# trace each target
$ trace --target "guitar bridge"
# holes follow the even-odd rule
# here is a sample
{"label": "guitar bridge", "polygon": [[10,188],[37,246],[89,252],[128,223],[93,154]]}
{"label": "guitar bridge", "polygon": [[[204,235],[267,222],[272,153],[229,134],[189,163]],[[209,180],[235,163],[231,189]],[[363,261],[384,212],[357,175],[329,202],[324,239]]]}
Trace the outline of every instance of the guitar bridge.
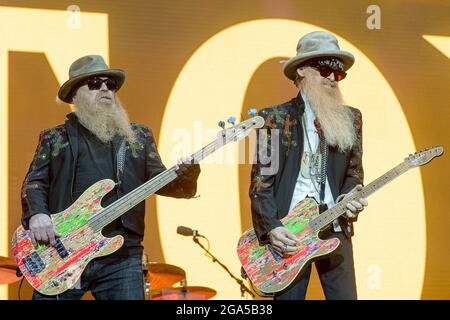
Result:
{"label": "guitar bridge", "polygon": [[44,263],[37,253],[38,252],[34,252],[21,260],[24,264],[29,273],[33,276],[42,271],[46,267]]}

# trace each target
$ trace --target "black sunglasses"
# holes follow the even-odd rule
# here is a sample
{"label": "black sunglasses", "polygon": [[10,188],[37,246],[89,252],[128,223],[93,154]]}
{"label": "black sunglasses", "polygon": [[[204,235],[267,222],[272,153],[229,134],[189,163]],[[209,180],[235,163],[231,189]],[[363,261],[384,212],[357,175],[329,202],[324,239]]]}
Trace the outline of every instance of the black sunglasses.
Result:
{"label": "black sunglasses", "polygon": [[345,71],[332,69],[331,67],[327,66],[320,66],[317,65],[313,66],[309,66],[311,67],[318,70],[321,76],[325,78],[326,78],[332,73],[334,73],[334,77],[335,81],[339,81],[343,80],[346,76],[347,74]]}
{"label": "black sunglasses", "polygon": [[87,84],[90,91],[91,90],[99,90],[102,86],[103,82],[104,83],[108,89],[109,90],[113,91],[117,91],[118,87],[117,81],[113,78],[107,78],[103,79],[95,77],[96,78],[90,78],[84,81],[83,84]]}

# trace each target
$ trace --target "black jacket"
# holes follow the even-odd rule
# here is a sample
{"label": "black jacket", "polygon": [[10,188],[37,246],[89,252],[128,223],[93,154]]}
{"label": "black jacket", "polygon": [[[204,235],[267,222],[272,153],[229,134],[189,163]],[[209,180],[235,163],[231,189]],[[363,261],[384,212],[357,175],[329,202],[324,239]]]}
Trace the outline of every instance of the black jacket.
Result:
{"label": "black jacket", "polygon": [[[76,165],[78,150],[79,128],[80,124],[75,114],[69,113],[65,124],[41,132],[35,155],[23,183],[21,196],[22,202],[22,225],[27,228],[31,216],[38,213],[54,214],[62,211],[69,207],[74,201],[74,180],[76,172]],[[120,197],[126,194],[166,169],[162,162],[158,153],[152,131],[143,125],[131,123],[136,138],[133,143],[126,143],[125,163],[122,183],[116,191]],[[156,194],[178,198],[190,198],[195,195],[197,186],[196,182],[180,177],[165,187],[159,190]],[[127,228],[143,236],[144,230],[145,200],[130,210],[121,217],[122,224]],[[116,161],[118,145],[115,149],[115,161]]]}
{"label": "black jacket", "polygon": [[[300,162],[303,150],[303,130],[301,124],[301,119],[305,107],[300,92],[297,97],[288,102],[273,107],[262,109],[259,113],[265,120],[265,126],[257,131],[258,135],[268,133],[260,144],[258,138],[257,150],[266,149],[263,153],[271,155],[271,148],[274,153],[276,145],[272,147],[271,140],[276,137],[272,137],[270,129],[275,129],[272,134],[278,132],[280,141],[278,145],[279,159],[279,167],[275,174],[264,174],[264,170],[271,166],[271,162],[266,163],[258,157],[257,162],[253,165],[251,175],[251,183],[249,193],[251,200],[251,207],[253,224],[257,237],[261,243],[267,243],[267,233],[274,228],[282,225],[280,220],[287,215],[290,205],[300,168]],[[341,195],[347,193],[358,184],[363,184],[362,149],[362,119],[360,111],[350,107],[355,115],[355,124],[358,140],[352,149],[343,153],[328,145],[327,176],[332,194],[335,201]],[[353,225],[342,216],[339,221],[344,232],[348,237],[353,235]],[[350,231],[347,230],[346,226],[350,227]]]}

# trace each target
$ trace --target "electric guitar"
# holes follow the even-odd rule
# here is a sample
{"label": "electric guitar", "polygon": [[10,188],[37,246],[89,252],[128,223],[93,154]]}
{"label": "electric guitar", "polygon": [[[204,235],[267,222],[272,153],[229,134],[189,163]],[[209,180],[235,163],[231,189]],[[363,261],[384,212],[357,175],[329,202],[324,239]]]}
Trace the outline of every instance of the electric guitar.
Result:
{"label": "electric guitar", "polygon": [[440,145],[411,155],[400,164],[366,186],[362,190],[343,200],[333,207],[320,214],[317,202],[313,199],[307,198],[299,202],[286,217],[280,220],[284,226],[295,235],[301,242],[300,248],[294,255],[287,257],[280,256],[269,244],[261,246],[253,229],[246,230],[239,240],[237,250],[238,256],[244,270],[256,292],[261,295],[265,296],[287,291],[296,281],[309,264],[318,259],[332,254],[340,245],[339,239],[335,238],[325,240],[319,239],[319,233],[328,227],[337,218],[345,214],[347,204],[356,199],[365,198],[373,193],[383,186],[410,169],[428,163],[435,157],[442,155],[443,149]]}
{"label": "electric guitar", "polygon": [[[115,187],[115,182],[108,178],[97,182],[90,187],[68,208],[61,212],[51,215],[53,224],[60,235],[55,245],[40,244],[36,247],[32,244],[29,231],[20,226],[15,232],[12,239],[12,253],[20,270],[31,286],[41,293],[47,295],[57,295],[73,287],[90,261],[95,258],[108,255],[119,249],[125,240],[120,235],[110,238],[104,237],[101,232],[103,228],[142,201],[177,178],[177,166],[173,166],[143,184],[105,208],[101,206],[102,198]],[[223,129],[218,134],[218,138],[195,153],[190,156],[197,162],[230,142],[240,140],[246,137],[253,129],[260,128],[264,125],[264,119],[258,115],[234,126],[234,120],[228,120],[233,126],[225,130],[225,123],[221,121],[220,124]]]}

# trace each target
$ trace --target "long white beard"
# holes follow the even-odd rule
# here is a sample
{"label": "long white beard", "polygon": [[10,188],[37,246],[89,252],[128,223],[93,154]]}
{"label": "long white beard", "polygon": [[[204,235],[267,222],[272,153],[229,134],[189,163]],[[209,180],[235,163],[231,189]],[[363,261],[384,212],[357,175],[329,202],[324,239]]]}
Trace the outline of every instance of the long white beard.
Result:
{"label": "long white beard", "polygon": [[356,141],[356,134],[354,124],[354,115],[350,108],[344,106],[343,98],[340,90],[338,86],[331,88],[326,88],[323,84],[328,80],[314,73],[312,69],[308,68],[304,70],[306,76],[300,81],[300,86],[306,96],[311,107],[316,117],[319,121],[324,135],[329,145],[336,147],[342,152],[351,149]]}
{"label": "long white beard", "polygon": [[120,103],[117,97],[115,98],[115,102],[99,102],[94,105],[89,105],[86,100],[79,96],[76,101],[76,109],[75,113],[81,124],[94,134],[94,135],[104,143],[108,143],[113,140],[115,135],[119,135],[125,138],[127,141],[132,142],[134,138],[134,134],[131,128],[129,118],[127,113]]}

